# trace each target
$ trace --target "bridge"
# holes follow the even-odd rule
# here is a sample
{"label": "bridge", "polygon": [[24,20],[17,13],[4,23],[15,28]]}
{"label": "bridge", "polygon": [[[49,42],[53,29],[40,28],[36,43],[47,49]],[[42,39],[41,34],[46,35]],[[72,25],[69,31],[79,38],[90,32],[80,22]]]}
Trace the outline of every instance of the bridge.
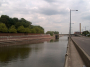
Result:
{"label": "bridge", "polygon": [[[55,38],[55,39],[59,39],[59,37],[64,36],[69,36],[69,34],[54,34]],[[75,34],[71,34],[71,36],[73,35]]]}

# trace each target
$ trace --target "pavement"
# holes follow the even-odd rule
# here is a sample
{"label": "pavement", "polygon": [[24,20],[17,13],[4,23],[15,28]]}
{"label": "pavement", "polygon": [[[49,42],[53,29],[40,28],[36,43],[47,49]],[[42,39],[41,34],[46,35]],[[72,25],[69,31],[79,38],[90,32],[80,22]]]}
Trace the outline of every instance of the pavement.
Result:
{"label": "pavement", "polygon": [[67,67],[85,67],[85,65],[78,52],[76,48],[72,42],[73,41],[69,41],[68,45],[68,49],[69,47],[67,54],[68,52],[68,62]]}

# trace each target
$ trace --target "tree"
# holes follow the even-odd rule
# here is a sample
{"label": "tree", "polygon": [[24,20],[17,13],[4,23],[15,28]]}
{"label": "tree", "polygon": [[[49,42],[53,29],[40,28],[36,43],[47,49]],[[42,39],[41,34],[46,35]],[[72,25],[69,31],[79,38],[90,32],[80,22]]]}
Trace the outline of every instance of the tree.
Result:
{"label": "tree", "polygon": [[57,31],[47,31],[46,34],[51,34],[49,35],[53,36],[53,34],[59,34],[59,32]]}
{"label": "tree", "polygon": [[54,31],[54,34],[59,34],[59,32],[58,31]]}
{"label": "tree", "polygon": [[39,33],[44,33],[44,29],[42,27],[38,26],[33,26],[33,29],[35,29],[36,33],[41,34]]}
{"label": "tree", "polygon": [[31,33],[34,33],[35,35],[36,31],[35,29],[31,29]]}
{"label": "tree", "polygon": [[90,33],[88,31],[84,31],[83,30],[82,35],[86,36],[86,35]]}
{"label": "tree", "polygon": [[0,33],[4,33],[8,32],[8,29],[4,23],[0,23]]}
{"label": "tree", "polygon": [[10,24],[9,23],[9,16],[5,15],[1,15],[0,21],[3,23],[9,28]]}
{"label": "tree", "polygon": [[44,30],[40,30],[40,33],[44,34]]}
{"label": "tree", "polygon": [[17,30],[16,30],[14,25],[12,25],[9,29],[9,33],[17,33]]}
{"label": "tree", "polygon": [[19,21],[21,22],[24,27],[29,27],[31,24],[32,23],[28,21],[23,18],[22,17]]}
{"label": "tree", "polygon": [[21,26],[19,26],[17,30],[19,33],[24,33],[25,31],[25,29],[23,25]]}
{"label": "tree", "polygon": [[20,26],[22,26],[22,23],[20,22],[16,22],[15,25],[16,29],[17,28]]}
{"label": "tree", "polygon": [[51,34],[49,35],[53,36],[53,31],[47,31],[46,34]]}
{"label": "tree", "polygon": [[25,33],[30,33],[31,32],[29,28],[25,28]]}
{"label": "tree", "polygon": [[40,29],[37,27],[35,27],[36,33],[40,33]]}
{"label": "tree", "polygon": [[19,23],[19,19],[15,17],[11,19],[13,20],[13,24],[14,26],[18,21]]}
{"label": "tree", "polygon": [[[44,28],[40,26],[35,26],[30,24],[33,24],[29,21],[27,21],[27,20],[23,18],[19,19],[15,17],[13,18],[8,17],[10,16],[5,15],[1,15],[0,19],[0,23],[3,23],[7,26],[5,27],[9,29],[9,33],[17,33],[15,32],[22,33],[36,33],[41,34],[39,33],[44,33]],[[10,27],[14,27],[11,25],[14,25],[15,28],[10,29],[12,28]],[[1,31],[0,32],[4,32],[3,31],[5,32],[5,30]],[[17,30],[16,32],[15,27]],[[8,33],[8,30],[7,31]]]}

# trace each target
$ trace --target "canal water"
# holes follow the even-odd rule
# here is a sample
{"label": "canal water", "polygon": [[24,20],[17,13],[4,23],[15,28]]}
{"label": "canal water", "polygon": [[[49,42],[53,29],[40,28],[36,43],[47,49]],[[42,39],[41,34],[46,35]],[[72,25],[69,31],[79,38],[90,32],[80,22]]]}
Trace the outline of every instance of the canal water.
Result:
{"label": "canal water", "polygon": [[45,41],[43,43],[33,44],[29,44],[27,45],[28,44],[23,45],[13,46],[4,47],[0,47],[0,67],[63,67],[64,65],[65,59],[66,49],[68,41],[67,36],[62,36],[64,37],[60,37],[59,40],[50,40],[49,42]]}

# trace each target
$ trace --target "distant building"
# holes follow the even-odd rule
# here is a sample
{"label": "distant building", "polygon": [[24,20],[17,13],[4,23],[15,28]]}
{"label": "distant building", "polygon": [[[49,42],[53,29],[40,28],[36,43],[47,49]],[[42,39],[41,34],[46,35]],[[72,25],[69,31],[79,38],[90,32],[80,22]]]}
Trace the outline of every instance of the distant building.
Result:
{"label": "distant building", "polygon": [[75,35],[80,35],[82,33],[80,32],[74,32]]}

